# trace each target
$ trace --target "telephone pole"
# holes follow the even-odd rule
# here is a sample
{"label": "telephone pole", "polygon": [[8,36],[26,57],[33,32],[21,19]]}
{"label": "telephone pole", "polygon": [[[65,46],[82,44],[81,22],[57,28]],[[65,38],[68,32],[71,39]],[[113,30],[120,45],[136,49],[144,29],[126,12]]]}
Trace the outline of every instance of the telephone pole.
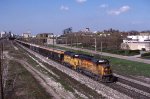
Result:
{"label": "telephone pole", "polygon": [[54,48],[54,33],[53,35],[53,50]]}
{"label": "telephone pole", "polygon": [[103,45],[102,40],[101,42],[101,57],[102,59],[102,55]]}
{"label": "telephone pole", "polygon": [[97,41],[95,36],[95,53],[97,50]]}

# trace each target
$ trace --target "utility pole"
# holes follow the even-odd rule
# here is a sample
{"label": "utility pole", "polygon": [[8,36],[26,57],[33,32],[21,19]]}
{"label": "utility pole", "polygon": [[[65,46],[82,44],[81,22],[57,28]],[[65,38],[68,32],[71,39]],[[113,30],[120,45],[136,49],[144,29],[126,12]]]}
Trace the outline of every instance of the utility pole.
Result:
{"label": "utility pole", "polygon": [[102,58],[102,53],[103,47],[102,40],[101,42],[101,56]]}
{"label": "utility pole", "polygon": [[97,44],[96,35],[95,38],[95,53],[97,50]]}
{"label": "utility pole", "polygon": [[54,49],[54,33],[53,35],[53,51]]}
{"label": "utility pole", "polygon": [[76,33],[76,41],[77,39],[76,43],[78,49],[78,37]]}
{"label": "utility pole", "polygon": [[70,38],[71,40],[70,44],[71,42],[71,49],[72,47],[72,37]]}
{"label": "utility pole", "polygon": [[1,41],[1,46],[0,59],[0,80],[1,86],[0,84],[1,88],[1,99],[4,99],[4,93],[3,90],[4,92],[3,87],[3,75],[2,77],[3,73],[2,71],[3,61],[2,63],[3,59],[3,43]]}
{"label": "utility pole", "polygon": [[148,33],[148,40],[149,50],[150,52],[150,33]]}
{"label": "utility pole", "polygon": [[66,47],[67,45],[67,35],[66,37]]}
{"label": "utility pole", "polygon": [[128,45],[128,40],[127,38],[126,45],[125,56],[127,55]]}

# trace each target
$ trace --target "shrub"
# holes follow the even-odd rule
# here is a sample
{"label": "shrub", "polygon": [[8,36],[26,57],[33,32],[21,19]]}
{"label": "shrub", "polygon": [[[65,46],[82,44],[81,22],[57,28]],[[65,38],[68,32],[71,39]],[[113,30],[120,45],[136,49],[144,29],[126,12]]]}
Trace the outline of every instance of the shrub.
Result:
{"label": "shrub", "polygon": [[146,53],[141,54],[141,57],[150,56],[150,52]]}

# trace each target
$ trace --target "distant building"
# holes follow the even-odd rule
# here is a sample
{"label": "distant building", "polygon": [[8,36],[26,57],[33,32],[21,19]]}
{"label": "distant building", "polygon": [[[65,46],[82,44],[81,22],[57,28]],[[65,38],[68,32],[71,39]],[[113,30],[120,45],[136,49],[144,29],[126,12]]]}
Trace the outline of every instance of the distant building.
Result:
{"label": "distant building", "polygon": [[34,36],[33,34],[32,38],[36,38],[35,34]]}
{"label": "distant building", "polygon": [[123,40],[123,42],[121,46],[122,49],[139,50],[146,49],[144,50],[149,51],[150,51],[150,36],[140,35],[135,35],[137,36],[133,35],[135,36],[127,36],[127,38]]}
{"label": "distant building", "polygon": [[2,31],[1,33],[0,31],[0,37],[2,37],[6,36],[6,32]]}
{"label": "distant building", "polygon": [[48,38],[53,37],[53,33],[40,33],[35,36],[38,38]]}
{"label": "distant building", "polygon": [[140,35],[143,36],[150,36],[150,32],[141,32]]}
{"label": "distant building", "polygon": [[37,34],[36,37],[36,38],[42,42],[44,44],[54,44],[52,43],[56,44],[56,38],[60,36],[59,35],[55,35],[52,33],[39,33],[41,34]]}
{"label": "distant building", "polygon": [[84,28],[86,29],[82,29],[81,32],[91,32],[90,29],[91,28]]}
{"label": "distant building", "polygon": [[31,37],[31,33],[24,33],[22,34],[23,38],[27,38]]}
{"label": "distant building", "polygon": [[47,44],[56,44],[56,38],[52,39],[53,38],[48,38],[47,40]]}

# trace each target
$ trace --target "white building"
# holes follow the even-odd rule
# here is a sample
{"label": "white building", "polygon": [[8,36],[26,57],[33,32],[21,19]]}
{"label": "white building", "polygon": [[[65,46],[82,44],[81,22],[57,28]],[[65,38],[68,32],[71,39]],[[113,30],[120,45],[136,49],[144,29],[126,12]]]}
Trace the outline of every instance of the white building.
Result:
{"label": "white building", "polygon": [[48,38],[47,40],[47,44],[56,44],[56,39],[54,39]]}
{"label": "white building", "polygon": [[91,28],[86,28],[81,30],[83,32],[91,32],[90,29]]}
{"label": "white building", "polygon": [[31,37],[31,33],[24,33],[21,35],[25,38],[27,38]]}
{"label": "white building", "polygon": [[127,38],[132,40],[130,41],[137,41],[142,42],[150,40],[150,36],[144,36],[139,35],[135,36],[128,36]]}
{"label": "white building", "polygon": [[6,32],[2,32],[4,31],[0,32],[0,37],[4,37],[6,34]]}
{"label": "white building", "polygon": [[121,48],[124,49],[136,50],[140,50],[145,49],[146,51],[150,51],[150,36],[145,36],[137,35],[135,36],[127,36],[127,39],[123,40],[123,43],[121,44]]}

